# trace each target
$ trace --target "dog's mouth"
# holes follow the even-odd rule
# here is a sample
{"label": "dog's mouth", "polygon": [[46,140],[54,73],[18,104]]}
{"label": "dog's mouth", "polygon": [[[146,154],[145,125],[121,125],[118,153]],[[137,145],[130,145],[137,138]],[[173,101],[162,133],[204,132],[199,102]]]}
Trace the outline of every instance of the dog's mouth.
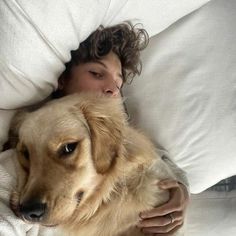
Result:
{"label": "dog's mouth", "polygon": [[56,227],[60,224],[41,224],[42,226],[51,228]]}
{"label": "dog's mouth", "polygon": [[19,217],[25,222],[29,224],[40,224],[42,226],[51,228],[56,227],[60,224],[49,224],[41,222],[35,221],[30,221],[26,219],[22,216]]}
{"label": "dog's mouth", "polygon": [[[25,222],[31,224],[39,224],[46,227],[55,227],[59,225],[59,223],[49,222],[47,224],[47,220],[45,220],[46,213],[46,212],[45,213],[45,215],[40,216],[37,214],[42,214],[39,212],[43,209],[37,207],[38,204],[34,205],[36,204],[25,206],[21,206],[23,205],[19,204],[19,198],[18,200],[19,195],[15,192],[13,192],[9,202],[11,210],[12,210],[17,217],[21,219]],[[84,191],[80,190],[75,194],[75,198],[77,206],[80,204],[84,196]],[[29,212],[30,216],[29,218],[28,212],[32,210],[31,208],[36,208],[34,207],[38,208],[36,210],[34,209],[32,213],[30,213]],[[46,209],[46,206],[44,206],[45,210],[43,210],[43,211],[47,211],[47,213],[49,209]],[[26,215],[25,212],[27,212],[27,213]]]}

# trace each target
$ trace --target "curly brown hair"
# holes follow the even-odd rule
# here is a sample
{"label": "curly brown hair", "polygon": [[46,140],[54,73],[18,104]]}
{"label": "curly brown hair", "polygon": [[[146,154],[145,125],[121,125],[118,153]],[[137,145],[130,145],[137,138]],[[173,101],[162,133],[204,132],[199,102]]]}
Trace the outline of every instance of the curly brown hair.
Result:
{"label": "curly brown hair", "polygon": [[73,65],[77,65],[81,63],[85,63],[90,61],[94,61],[98,60],[107,55],[111,51],[115,53],[119,58],[121,62],[122,70],[122,74],[124,82],[126,82],[128,78],[133,78],[137,74],[139,75],[141,72],[142,66],[140,58],[140,51],[144,49],[147,46],[149,39],[147,32],[144,29],[136,27],[139,25],[133,25],[129,22],[124,22],[124,23],[115,25],[110,27],[101,26],[95,31],[84,41],[80,44],[78,49],[71,52],[71,61],[66,64],[66,69],[64,72],[65,74],[70,73],[71,68]]}

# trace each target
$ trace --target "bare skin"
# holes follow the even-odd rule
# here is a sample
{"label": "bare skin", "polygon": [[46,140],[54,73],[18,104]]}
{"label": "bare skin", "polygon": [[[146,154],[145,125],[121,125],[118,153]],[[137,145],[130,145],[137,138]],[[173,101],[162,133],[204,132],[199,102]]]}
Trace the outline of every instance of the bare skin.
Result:
{"label": "bare skin", "polygon": [[[62,90],[65,95],[82,92],[82,91],[93,92],[98,92],[113,97],[120,96],[120,90],[123,83],[121,62],[115,53],[110,52],[100,60],[80,64],[76,66],[72,67],[69,78],[61,77],[59,80],[59,90]],[[172,235],[183,225],[185,213],[189,200],[188,192],[185,186],[174,180],[164,180],[158,183],[158,187],[170,190],[170,200],[165,204],[149,211],[140,213],[140,221],[137,226],[147,235],[164,236],[168,236]]]}
{"label": "bare skin", "polygon": [[69,78],[63,78],[59,80],[59,89],[63,90],[64,94],[69,94],[83,92],[81,91],[97,92],[111,96],[115,97],[116,96],[120,96],[120,90],[122,86],[123,82],[121,66],[120,60],[115,54],[111,52],[105,56],[101,60],[84,63],[82,63],[77,66],[72,67]]}
{"label": "bare skin", "polygon": [[[168,189],[170,192],[170,200],[165,204],[159,207],[153,209],[149,211],[140,213],[140,217],[141,219],[138,226],[142,231],[148,235],[162,236],[165,235],[167,236],[172,235],[182,226],[184,222],[184,218],[187,207],[189,200],[189,195],[187,190],[185,186],[181,184],[174,180],[164,180],[160,182],[159,181],[158,186],[163,189]],[[170,213],[173,220],[169,217]]]}

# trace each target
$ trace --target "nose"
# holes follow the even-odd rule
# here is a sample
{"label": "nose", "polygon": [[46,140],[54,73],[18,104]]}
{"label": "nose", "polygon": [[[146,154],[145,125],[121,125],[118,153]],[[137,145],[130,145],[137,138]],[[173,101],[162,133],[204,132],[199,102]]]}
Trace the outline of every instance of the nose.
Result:
{"label": "nose", "polygon": [[119,89],[118,91],[114,90],[116,91],[110,89],[106,89],[104,94],[112,97],[117,97],[119,94]]}
{"label": "nose", "polygon": [[20,210],[19,208],[20,213],[23,217],[26,220],[32,222],[40,222],[43,218],[46,212],[47,206],[46,204],[39,201],[33,200],[34,201],[29,201],[20,205]]}
{"label": "nose", "polygon": [[103,93],[106,95],[113,97],[116,97],[120,95],[120,90],[116,84],[116,82],[114,81],[111,82],[106,84],[104,87]]}

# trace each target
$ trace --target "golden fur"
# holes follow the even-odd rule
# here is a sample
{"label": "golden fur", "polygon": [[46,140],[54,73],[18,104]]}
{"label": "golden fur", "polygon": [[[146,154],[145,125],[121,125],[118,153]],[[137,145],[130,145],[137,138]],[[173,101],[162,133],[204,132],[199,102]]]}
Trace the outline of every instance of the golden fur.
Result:
{"label": "golden fur", "polygon": [[[157,186],[158,180],[166,178],[173,178],[173,174],[157,153],[153,144],[141,133],[131,127],[126,120],[126,115],[124,111],[121,98],[109,98],[99,95],[82,94],[78,95],[72,95],[59,99],[50,102],[38,110],[22,115],[15,120],[13,129],[19,138],[17,145],[18,158],[21,165],[18,173],[19,179],[18,184],[11,198],[11,205],[16,214],[25,220],[20,211],[20,206],[29,202],[39,201],[47,204],[46,214],[41,218],[39,223],[47,226],[58,225],[66,235],[77,236],[139,236],[143,235],[135,226],[139,219],[139,213],[159,205],[167,201],[169,196],[167,191],[160,190]],[[68,154],[66,152],[72,147],[73,151]]]}

